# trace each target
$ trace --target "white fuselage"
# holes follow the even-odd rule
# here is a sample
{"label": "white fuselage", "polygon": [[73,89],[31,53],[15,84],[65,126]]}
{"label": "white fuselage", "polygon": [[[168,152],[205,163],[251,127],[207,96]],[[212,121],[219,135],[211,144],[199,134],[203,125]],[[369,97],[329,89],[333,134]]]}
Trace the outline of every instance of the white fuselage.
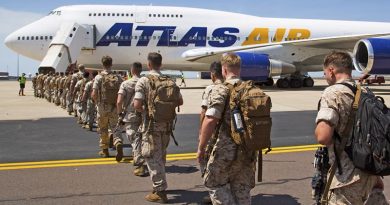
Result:
{"label": "white fuselage", "polygon": [[[82,6],[65,6],[54,10],[47,16],[16,31],[7,37],[6,44],[15,51],[27,57],[41,61],[45,56],[53,38],[63,22],[75,22],[81,25],[94,25],[96,47],[83,49],[76,62],[84,64],[88,67],[100,68],[100,60],[103,55],[109,55],[113,57],[115,69],[127,69],[135,60],[145,64],[148,52],[160,52],[163,57],[163,68],[172,70],[195,71],[208,70],[209,65],[205,63],[191,62],[182,57],[183,53],[189,50],[210,47],[215,47],[219,48],[305,39],[373,33],[384,33],[390,31],[390,24],[386,23],[298,19],[264,18],[234,13],[202,9],[172,7],[138,6],[86,5]],[[298,63],[323,54],[330,50],[317,48],[301,49],[278,46],[254,49],[253,52],[266,53],[272,58],[290,63]],[[314,66],[322,63],[314,60],[308,64]]]}

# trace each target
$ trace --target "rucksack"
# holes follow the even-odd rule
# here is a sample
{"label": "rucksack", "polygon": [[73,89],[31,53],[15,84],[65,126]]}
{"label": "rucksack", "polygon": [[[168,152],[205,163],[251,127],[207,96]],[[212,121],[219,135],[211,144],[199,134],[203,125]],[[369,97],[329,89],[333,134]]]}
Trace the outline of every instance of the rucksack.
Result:
{"label": "rucksack", "polygon": [[176,113],[175,108],[179,106],[180,94],[180,89],[170,77],[161,75],[161,76],[148,75],[147,77],[150,83],[150,90],[147,103],[148,109],[148,116],[151,121],[156,122],[173,122],[176,117]]}
{"label": "rucksack", "polygon": [[353,132],[352,136],[348,139],[345,150],[355,166],[361,170],[374,175],[385,176],[390,175],[390,113],[388,107],[386,106],[383,98],[375,95],[369,88],[365,88],[365,92],[361,90],[360,86],[356,88],[347,85],[356,95],[360,95],[358,107],[355,114]]}
{"label": "rucksack", "polygon": [[[271,98],[262,91],[259,87],[255,85],[253,81],[239,81],[233,85],[228,83],[223,83],[230,89],[229,105],[231,116],[231,135],[235,143],[248,151],[258,151],[267,148],[270,152],[271,142],[270,138],[271,134],[272,119],[270,116],[270,110],[272,106]],[[241,118],[241,122],[239,122],[239,118]]]}
{"label": "rucksack", "polygon": [[102,103],[113,104],[115,105],[117,101],[117,97],[121,82],[122,82],[119,76],[114,74],[110,74],[101,74],[102,76],[101,96]]}

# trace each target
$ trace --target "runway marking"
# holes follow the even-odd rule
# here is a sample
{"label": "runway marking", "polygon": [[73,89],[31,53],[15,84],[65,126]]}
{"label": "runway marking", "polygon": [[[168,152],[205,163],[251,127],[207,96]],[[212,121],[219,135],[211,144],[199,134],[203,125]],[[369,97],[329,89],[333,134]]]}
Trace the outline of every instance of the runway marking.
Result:
{"label": "runway marking", "polygon": [[[114,158],[94,158],[90,159],[63,160],[42,161],[36,162],[26,162],[6,163],[0,164],[0,170],[13,170],[32,169],[43,168],[66,167],[86,166],[99,165],[103,165],[118,164]],[[315,144],[313,145],[287,146],[283,147],[277,147],[271,149],[273,150],[267,154],[287,153],[309,151],[315,150],[321,145]],[[196,153],[183,153],[181,154],[171,154],[167,155],[167,161],[196,159]],[[127,158],[125,157],[124,161],[129,162],[131,162],[131,158]],[[263,153],[265,152],[263,149]]]}

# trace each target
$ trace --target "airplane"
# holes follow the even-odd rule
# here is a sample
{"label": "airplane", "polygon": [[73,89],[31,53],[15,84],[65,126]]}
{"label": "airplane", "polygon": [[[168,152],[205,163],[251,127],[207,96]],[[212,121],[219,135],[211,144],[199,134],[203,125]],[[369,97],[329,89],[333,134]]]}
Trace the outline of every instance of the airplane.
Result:
{"label": "airplane", "polygon": [[163,57],[163,69],[187,71],[208,71],[210,63],[218,61],[225,52],[235,52],[242,58],[241,77],[245,80],[255,80],[270,85],[274,84],[273,76],[280,76],[276,84],[278,88],[289,88],[312,87],[315,81],[306,73],[314,71],[322,71],[322,63],[325,55],[334,50],[341,50],[349,52],[353,58],[355,69],[364,74],[389,74],[390,48],[390,23],[302,19],[267,18],[221,11],[193,8],[160,6],[86,5],[74,5],[60,7],[51,11],[48,15],[11,33],[5,40],[6,46],[18,53],[41,62],[39,70],[44,71],[50,70],[65,71],[69,64],[81,63],[90,68],[100,68],[100,60],[103,55],[113,56],[115,69],[125,70],[135,61],[145,62],[148,52],[159,52]]}

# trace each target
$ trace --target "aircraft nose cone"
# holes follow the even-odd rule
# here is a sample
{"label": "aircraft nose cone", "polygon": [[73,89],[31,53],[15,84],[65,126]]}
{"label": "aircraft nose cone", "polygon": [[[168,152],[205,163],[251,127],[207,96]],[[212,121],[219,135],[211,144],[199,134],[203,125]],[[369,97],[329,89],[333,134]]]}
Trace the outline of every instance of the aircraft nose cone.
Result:
{"label": "aircraft nose cone", "polygon": [[15,35],[12,33],[10,34],[5,38],[4,42],[7,47],[11,49],[13,49],[14,46],[13,46],[16,40],[17,40]]}

